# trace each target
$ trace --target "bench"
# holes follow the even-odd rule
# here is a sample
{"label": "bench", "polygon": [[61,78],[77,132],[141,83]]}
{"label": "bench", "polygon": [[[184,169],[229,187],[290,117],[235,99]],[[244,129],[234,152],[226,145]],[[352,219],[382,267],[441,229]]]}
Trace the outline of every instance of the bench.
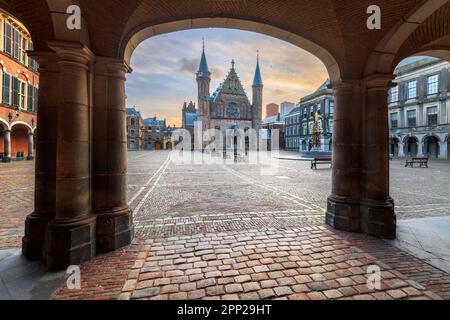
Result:
{"label": "bench", "polygon": [[320,164],[327,164],[332,165],[332,158],[330,157],[317,157],[311,160],[311,169],[316,169],[317,171],[317,165]]}
{"label": "bench", "polygon": [[428,168],[428,163],[429,159],[427,158],[414,157],[410,159],[406,159],[406,162],[405,167],[411,166],[409,167],[413,168],[415,163],[420,165],[420,167],[424,167]]}

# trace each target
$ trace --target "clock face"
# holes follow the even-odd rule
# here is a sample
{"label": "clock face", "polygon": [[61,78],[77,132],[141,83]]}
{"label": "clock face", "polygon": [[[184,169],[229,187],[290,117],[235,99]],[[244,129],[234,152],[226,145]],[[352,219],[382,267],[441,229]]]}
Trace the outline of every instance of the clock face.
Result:
{"label": "clock face", "polygon": [[227,109],[227,116],[233,118],[237,117],[238,115],[238,109],[236,105],[234,104],[229,104],[229,105]]}

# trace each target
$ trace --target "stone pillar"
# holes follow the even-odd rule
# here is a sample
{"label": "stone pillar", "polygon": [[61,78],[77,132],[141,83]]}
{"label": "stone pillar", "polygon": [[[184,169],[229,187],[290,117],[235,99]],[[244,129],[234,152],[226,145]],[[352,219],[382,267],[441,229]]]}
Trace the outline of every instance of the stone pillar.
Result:
{"label": "stone pillar", "polygon": [[398,157],[405,157],[404,150],[404,144],[401,142],[399,142],[398,145]]}
{"label": "stone pillar", "polygon": [[3,162],[10,162],[11,160],[11,129],[7,128],[5,131],[4,138],[4,153]]}
{"label": "stone pillar", "polygon": [[439,142],[439,154],[438,158],[444,160],[446,160],[448,155],[448,144],[445,140],[444,142]]}
{"label": "stone pillar", "polygon": [[95,257],[95,217],[92,213],[91,198],[91,160],[90,143],[91,139],[90,128],[90,70],[94,56],[87,48],[77,43],[61,42],[50,42],[49,46],[57,53],[60,72],[59,83],[59,100],[57,112],[56,182],[55,219],[48,224],[43,252],[44,263],[51,271],[65,268],[69,265],[78,264]]}
{"label": "stone pillar", "polygon": [[333,141],[332,195],[328,198],[327,208],[326,223],[338,229],[348,231],[358,231],[360,227],[359,214],[360,187],[361,147],[361,113],[358,107],[361,103],[360,90],[359,82],[347,81],[333,84],[334,89],[335,109],[334,118]]}
{"label": "stone pillar", "polygon": [[22,252],[25,257],[29,259],[42,259],[42,251],[44,244],[46,227],[49,221],[55,217],[55,210],[56,174],[56,147],[57,125],[57,110],[59,94],[59,68],[56,54],[52,52],[33,52],[33,57],[39,64],[40,89],[39,92],[39,106],[37,114],[36,143],[35,176],[35,187],[34,210],[26,219],[25,226],[25,236],[22,241]]}
{"label": "stone pillar", "polygon": [[27,160],[33,160],[34,158],[34,135],[31,131],[28,136],[28,153]]}
{"label": "stone pillar", "polygon": [[107,58],[98,58],[95,65],[93,124],[93,208],[97,218],[96,232],[97,242],[97,252],[111,251],[131,243],[134,233],[132,214],[127,203],[127,144],[125,98],[125,73],[131,71],[123,61]]}
{"label": "stone pillar", "polygon": [[362,142],[361,193],[360,224],[361,230],[368,234],[388,239],[395,238],[396,232],[396,220],[394,210],[394,204],[389,195],[389,148],[388,135],[389,131],[388,126],[388,89],[393,86],[391,81],[394,76],[376,75],[365,80],[364,97],[364,103],[362,112]]}

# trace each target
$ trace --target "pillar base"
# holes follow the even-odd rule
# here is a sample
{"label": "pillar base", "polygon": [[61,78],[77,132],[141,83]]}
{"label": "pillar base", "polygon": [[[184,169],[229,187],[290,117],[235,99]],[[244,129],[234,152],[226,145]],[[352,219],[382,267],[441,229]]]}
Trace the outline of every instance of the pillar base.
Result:
{"label": "pillar base", "polygon": [[27,216],[25,223],[25,235],[22,239],[22,255],[26,258],[30,260],[42,260],[42,252],[45,241],[45,234],[48,223],[54,218],[54,214],[42,213],[35,213],[35,212]]}
{"label": "pillar base", "polygon": [[43,250],[43,261],[45,266],[51,271],[63,270],[71,265],[78,265],[95,257],[96,250],[95,231],[95,216],[90,216],[82,220],[68,222],[55,220],[49,223],[46,230],[46,238]]}
{"label": "pillar base", "polygon": [[361,230],[366,233],[370,235],[385,239],[396,239],[396,219],[393,200],[389,199],[386,203],[364,202],[361,203],[360,216],[361,214]]}
{"label": "pillar base", "polygon": [[342,198],[330,196],[327,202],[326,223],[336,229],[346,231],[357,231],[360,229],[359,208],[359,202],[349,198]]}
{"label": "pillar base", "polygon": [[106,211],[97,214],[96,230],[97,248],[97,253],[102,253],[112,251],[130,244],[134,237],[134,228],[131,210],[127,206],[127,208],[114,211]]}

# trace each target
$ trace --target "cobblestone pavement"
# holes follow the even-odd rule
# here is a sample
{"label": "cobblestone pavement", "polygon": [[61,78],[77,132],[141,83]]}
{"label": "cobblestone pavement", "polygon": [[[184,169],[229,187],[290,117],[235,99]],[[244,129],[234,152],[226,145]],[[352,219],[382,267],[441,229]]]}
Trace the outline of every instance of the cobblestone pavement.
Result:
{"label": "cobblestone pavement", "polygon": [[[315,171],[310,170],[308,162],[289,159],[293,154],[283,153],[279,162],[279,171],[272,175],[261,175],[260,166],[236,164],[193,165],[189,164],[177,165],[170,160],[168,152],[135,152],[129,154],[129,179],[128,190],[129,202],[134,214],[137,236],[133,244],[121,250],[100,256],[82,265],[82,290],[70,291],[63,287],[55,293],[54,299],[314,299],[450,299],[450,276],[384,241],[358,234],[350,234],[332,230],[323,224],[326,199],[330,191],[331,169],[325,168]],[[429,169],[404,168],[402,160],[394,160],[391,165],[391,192],[396,201],[398,218],[450,215],[450,162],[432,161]],[[23,219],[32,210],[33,166],[32,161],[0,165],[1,190],[0,197],[0,247],[19,246],[23,230]],[[377,265],[381,270],[381,289],[372,290],[366,285],[370,275],[367,267]]]}

